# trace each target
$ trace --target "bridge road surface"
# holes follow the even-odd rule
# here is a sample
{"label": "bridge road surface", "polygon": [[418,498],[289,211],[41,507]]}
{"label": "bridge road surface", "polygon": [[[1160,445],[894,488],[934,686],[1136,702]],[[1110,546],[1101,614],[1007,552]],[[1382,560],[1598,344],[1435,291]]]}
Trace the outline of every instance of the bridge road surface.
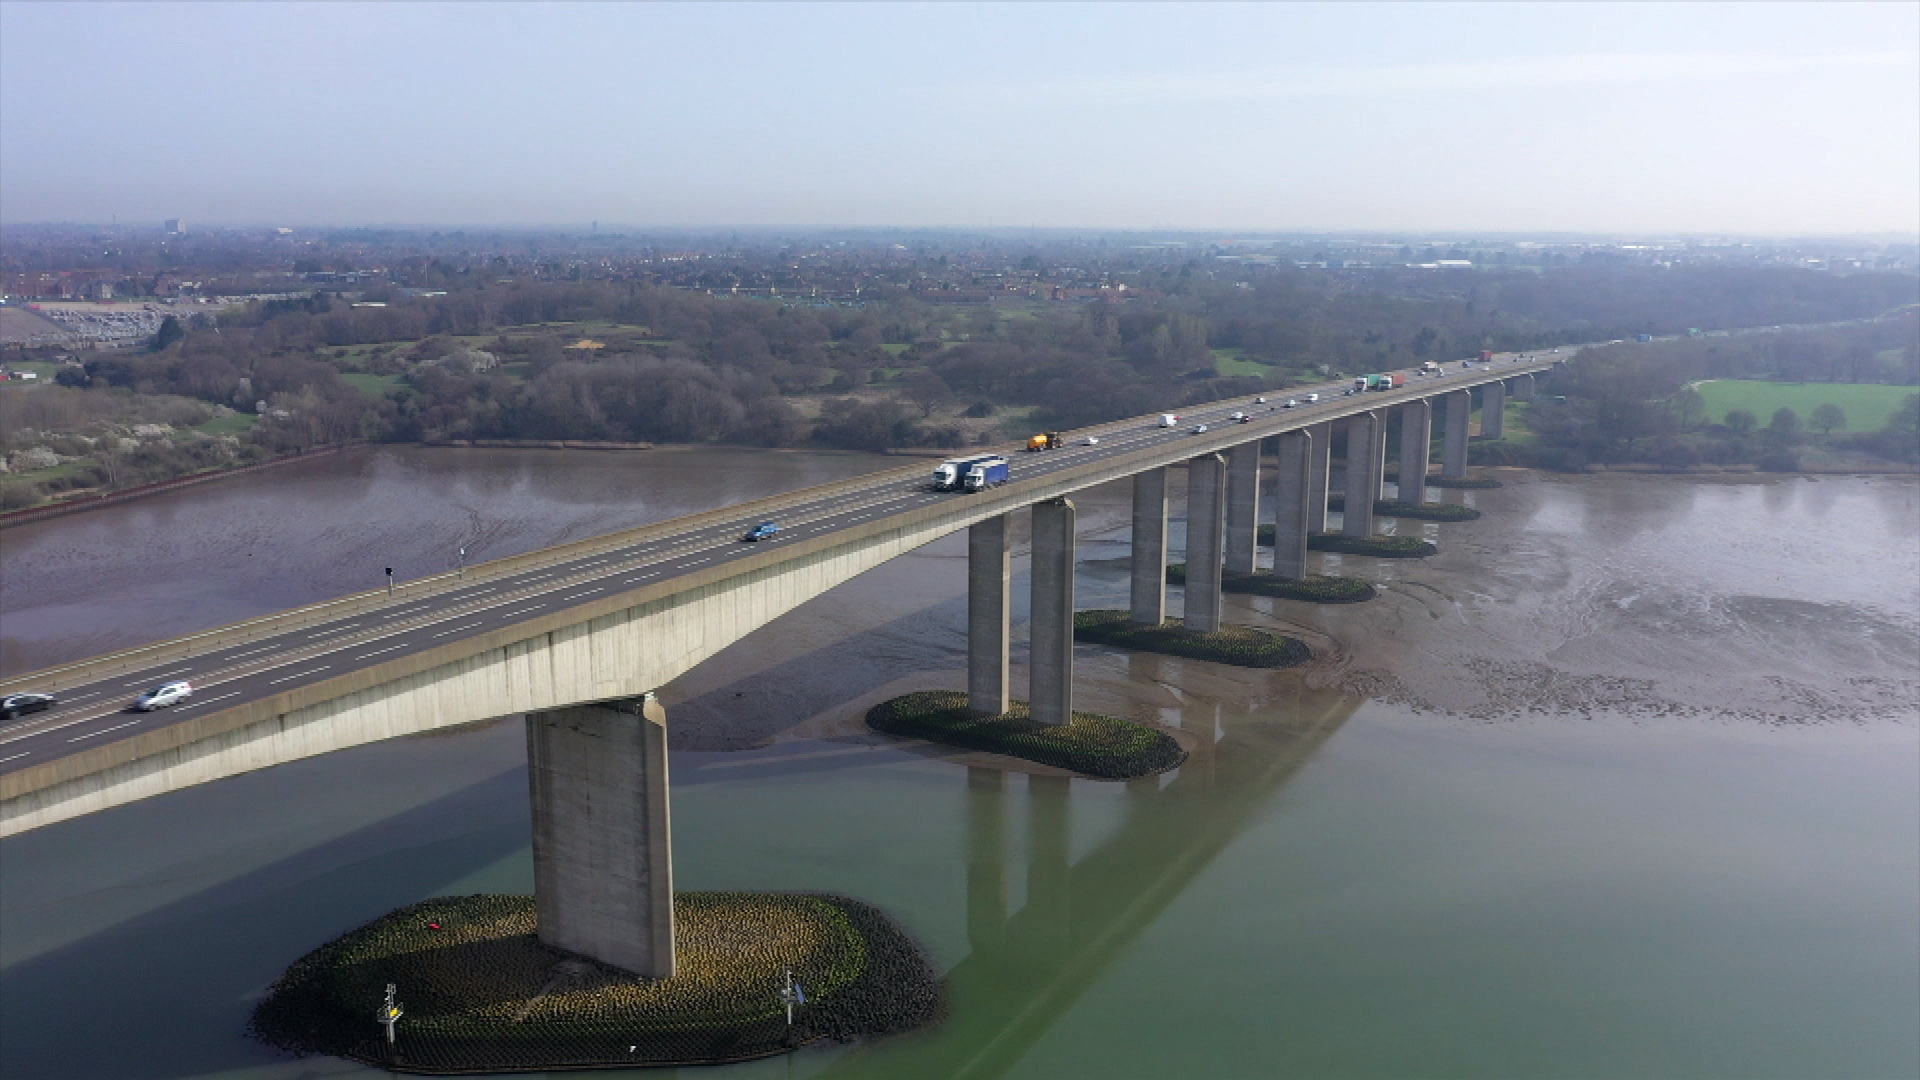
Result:
{"label": "bridge road surface", "polygon": [[[365,595],[352,613],[170,660],[139,657],[159,645],[124,651],[128,666],[110,675],[98,675],[99,659],[0,679],[0,693],[55,692],[58,706],[0,726],[0,775],[154,730],[210,710],[244,704],[400,654],[433,648],[752,554],[761,546],[740,539],[756,522],[774,520],[781,526],[773,545],[825,534],[942,500],[970,498],[969,494],[930,491],[930,462],[831,485],[738,504],[721,512],[689,515],[689,528],[499,576],[488,576],[485,563],[467,569],[474,582],[448,574],[416,584],[440,586],[425,596],[398,590],[390,605],[367,610]],[[1339,382],[1269,394],[1266,406],[1242,396],[1180,411],[1177,427],[1157,427],[1159,413],[1070,432],[1067,448],[1038,454],[1008,453],[1016,479],[1028,479],[1130,451],[1195,442],[1190,427],[1205,422],[1211,436],[1240,435],[1235,444],[1551,367],[1574,356],[1581,346],[1562,346],[1560,353],[1503,354],[1465,370],[1457,363],[1437,376],[1411,377],[1403,390],[1344,396]],[[182,704],[144,714],[129,710],[134,696],[172,679],[189,679],[195,692]],[[1281,402],[1317,390],[1321,402],[1283,410]],[[243,624],[198,636],[228,639]],[[1253,419],[1238,425],[1227,418],[1238,409]],[[1097,446],[1077,445],[1089,434],[1099,437]],[[350,604],[344,599],[303,611]],[[655,531],[673,521],[639,527]]]}

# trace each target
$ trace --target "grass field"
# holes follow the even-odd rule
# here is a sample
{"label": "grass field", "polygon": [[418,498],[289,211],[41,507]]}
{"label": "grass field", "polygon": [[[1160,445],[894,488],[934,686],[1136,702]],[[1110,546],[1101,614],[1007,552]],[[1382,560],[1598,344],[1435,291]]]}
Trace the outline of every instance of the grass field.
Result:
{"label": "grass field", "polygon": [[1779,407],[1793,408],[1809,429],[1813,409],[1822,404],[1835,404],[1845,413],[1846,425],[1835,431],[1864,432],[1879,431],[1914,388],[1871,384],[1835,383],[1783,383],[1759,380],[1709,380],[1696,384],[1711,422],[1721,423],[1729,410],[1743,409],[1752,413],[1763,427]]}
{"label": "grass field", "polygon": [[388,389],[402,378],[398,375],[379,375],[364,373],[348,373],[341,376],[342,381],[358,389],[369,398],[378,401],[384,399]]}
{"label": "grass field", "polygon": [[1271,365],[1244,358],[1239,348],[1217,348],[1210,350],[1214,357],[1216,370],[1222,376],[1246,376],[1265,377],[1271,373]]}

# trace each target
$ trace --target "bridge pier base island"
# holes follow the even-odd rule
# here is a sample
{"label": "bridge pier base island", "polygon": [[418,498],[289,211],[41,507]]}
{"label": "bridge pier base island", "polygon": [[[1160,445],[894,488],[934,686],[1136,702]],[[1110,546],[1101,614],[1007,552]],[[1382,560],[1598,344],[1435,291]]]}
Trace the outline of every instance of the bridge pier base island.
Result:
{"label": "bridge pier base island", "polygon": [[651,693],[641,698],[532,713],[526,717],[537,929],[540,942],[641,976],[665,978],[675,974],[670,812],[665,711]]}
{"label": "bridge pier base island", "polygon": [[1443,394],[1446,407],[1442,465],[1442,478],[1459,479],[1466,477],[1468,437],[1468,429],[1471,407],[1471,396],[1467,390]]}
{"label": "bridge pier base island", "polygon": [[1424,502],[1426,493],[1431,437],[1432,407],[1428,400],[1406,403],[1400,407],[1400,446],[1401,456],[1397,487],[1399,501],[1417,504]]}
{"label": "bridge pier base island", "polygon": [[1135,624],[1158,627],[1166,620],[1166,590],[1165,575],[1168,529],[1167,469],[1163,467],[1136,473],[1132,480],[1132,507],[1130,565],[1130,618]]}
{"label": "bridge pier base island", "polygon": [[1219,630],[1222,598],[1223,540],[1226,493],[1226,462],[1217,454],[1204,454],[1188,462],[1186,562],[1188,569],[1184,591],[1183,624],[1192,633],[1213,633]]}

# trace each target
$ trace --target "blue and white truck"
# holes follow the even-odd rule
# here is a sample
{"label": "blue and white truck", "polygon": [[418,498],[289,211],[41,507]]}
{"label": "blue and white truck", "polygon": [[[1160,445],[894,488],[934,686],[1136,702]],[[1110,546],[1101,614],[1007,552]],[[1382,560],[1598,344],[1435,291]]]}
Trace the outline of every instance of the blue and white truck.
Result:
{"label": "blue and white truck", "polygon": [[990,458],[976,460],[968,470],[964,479],[964,490],[971,493],[1002,485],[1008,481],[1010,473],[1009,462],[1003,457],[995,456]]}
{"label": "blue and white truck", "polygon": [[976,463],[987,461],[999,461],[1004,465],[1004,458],[994,453],[984,453],[963,457],[948,459],[937,466],[933,475],[933,489],[937,491],[954,491],[967,490],[966,483],[969,472]]}

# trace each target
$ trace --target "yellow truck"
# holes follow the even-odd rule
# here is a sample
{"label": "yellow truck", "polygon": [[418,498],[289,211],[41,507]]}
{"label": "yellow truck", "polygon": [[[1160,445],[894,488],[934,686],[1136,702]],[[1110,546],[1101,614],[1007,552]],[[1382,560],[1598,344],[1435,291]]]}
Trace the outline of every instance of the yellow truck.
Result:
{"label": "yellow truck", "polygon": [[1061,448],[1064,444],[1059,432],[1048,432],[1034,435],[1029,439],[1025,449],[1030,452],[1050,450]]}

